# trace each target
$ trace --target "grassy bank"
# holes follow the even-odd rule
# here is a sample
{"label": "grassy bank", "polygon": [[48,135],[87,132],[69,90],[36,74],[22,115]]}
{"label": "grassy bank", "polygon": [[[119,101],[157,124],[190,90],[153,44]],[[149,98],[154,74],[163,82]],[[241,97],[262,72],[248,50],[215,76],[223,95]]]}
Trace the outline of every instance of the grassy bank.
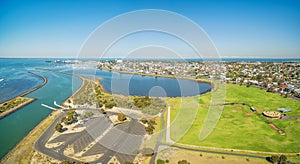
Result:
{"label": "grassy bank", "polygon": [[[300,141],[298,137],[300,129],[300,123],[297,119],[283,120],[276,119],[278,120],[267,119],[271,122],[284,131],[287,135],[281,135],[260,119],[259,115],[251,112],[248,107],[240,105],[225,106],[222,114],[214,130],[205,140],[201,141],[199,139],[200,131],[209,108],[211,94],[209,93],[200,97],[200,99],[194,97],[182,98],[169,98],[168,103],[171,107],[171,122],[177,119],[181,119],[177,124],[175,123],[171,128],[171,138],[174,140],[179,140],[180,143],[204,146],[226,148],[252,150],[258,151],[277,152],[298,153],[300,149]],[[270,93],[256,88],[249,88],[241,86],[228,84],[226,88],[226,102],[243,102],[255,107],[259,113],[266,110],[277,110],[278,107],[285,107],[293,109],[288,115],[300,116],[300,105],[299,101],[283,97],[277,94]],[[182,125],[180,122],[185,122],[187,118],[190,119],[191,110],[196,110],[195,119],[185,134],[183,136]],[[201,104],[197,108],[197,103]],[[177,117],[180,113],[180,118]]]}
{"label": "grassy bank", "polygon": [[18,97],[15,98],[0,104],[0,119],[1,119],[10,114],[14,112],[20,108],[34,101],[36,99],[32,98]]}

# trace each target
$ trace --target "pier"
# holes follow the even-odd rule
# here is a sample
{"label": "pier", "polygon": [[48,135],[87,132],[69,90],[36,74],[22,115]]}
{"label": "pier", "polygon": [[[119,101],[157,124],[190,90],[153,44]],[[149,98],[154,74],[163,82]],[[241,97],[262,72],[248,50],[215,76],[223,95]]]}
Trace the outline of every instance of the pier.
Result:
{"label": "pier", "polygon": [[41,104],[41,106],[42,106],[55,111],[59,109],[57,109],[52,107],[44,104]]}

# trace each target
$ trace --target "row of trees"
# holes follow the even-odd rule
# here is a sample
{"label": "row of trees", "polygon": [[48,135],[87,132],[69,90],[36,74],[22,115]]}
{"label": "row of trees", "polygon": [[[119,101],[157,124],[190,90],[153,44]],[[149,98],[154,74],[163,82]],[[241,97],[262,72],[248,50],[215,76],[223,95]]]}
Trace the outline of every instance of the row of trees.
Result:
{"label": "row of trees", "polygon": [[56,131],[61,132],[63,131],[63,127],[62,123],[65,123],[63,124],[67,125],[71,124],[77,121],[77,116],[78,116],[76,112],[75,113],[75,109],[70,109],[67,114],[67,116],[63,117],[62,116],[61,122],[56,124],[55,129]]}
{"label": "row of trees", "polygon": [[154,127],[156,124],[157,123],[153,120],[141,120],[142,123],[147,124],[147,127],[145,127],[146,132],[149,134],[153,134],[153,133],[155,129],[155,127]]}
{"label": "row of trees", "polygon": [[[156,162],[156,164],[162,164],[169,163],[169,162],[168,158],[167,160],[158,159]],[[177,162],[179,163],[177,164],[189,164],[191,163],[186,160],[181,160]]]}
{"label": "row of trees", "polygon": [[287,157],[284,155],[279,155],[281,156],[276,155],[272,155],[270,158],[270,162],[274,163],[275,164],[275,163],[278,164],[286,164],[291,162],[287,161]]}

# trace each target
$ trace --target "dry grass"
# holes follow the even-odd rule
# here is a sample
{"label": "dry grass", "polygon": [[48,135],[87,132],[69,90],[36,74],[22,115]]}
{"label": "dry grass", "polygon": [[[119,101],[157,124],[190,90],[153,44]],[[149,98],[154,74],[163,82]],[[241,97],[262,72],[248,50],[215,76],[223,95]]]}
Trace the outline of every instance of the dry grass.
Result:
{"label": "dry grass", "polygon": [[175,154],[171,155],[168,159],[170,164],[171,163],[176,163],[180,160],[186,159],[186,160],[192,164],[200,163],[201,164],[208,163],[219,164],[217,163],[226,164],[268,164],[267,160],[261,159],[248,158],[248,161],[246,157],[239,157],[227,155],[218,155],[207,153],[198,152],[185,150],[178,150]]}

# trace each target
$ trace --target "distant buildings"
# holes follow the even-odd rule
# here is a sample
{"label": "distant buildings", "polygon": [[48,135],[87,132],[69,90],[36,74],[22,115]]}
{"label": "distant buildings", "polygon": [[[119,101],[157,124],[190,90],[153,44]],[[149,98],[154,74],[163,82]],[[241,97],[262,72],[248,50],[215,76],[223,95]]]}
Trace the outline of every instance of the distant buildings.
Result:
{"label": "distant buildings", "polygon": [[112,61],[101,61],[97,64],[99,69],[117,71],[124,71],[132,73],[137,73],[153,75],[165,75],[179,77],[184,77],[198,79],[205,79],[218,78],[225,82],[242,85],[257,87],[265,90],[269,92],[277,92],[284,96],[291,96],[300,97],[300,62],[279,63],[243,62],[225,62],[221,63],[205,62],[178,62],[156,61],[146,61],[114,60]]}

